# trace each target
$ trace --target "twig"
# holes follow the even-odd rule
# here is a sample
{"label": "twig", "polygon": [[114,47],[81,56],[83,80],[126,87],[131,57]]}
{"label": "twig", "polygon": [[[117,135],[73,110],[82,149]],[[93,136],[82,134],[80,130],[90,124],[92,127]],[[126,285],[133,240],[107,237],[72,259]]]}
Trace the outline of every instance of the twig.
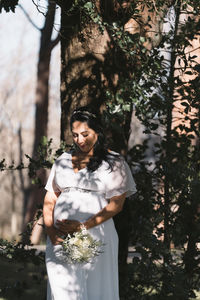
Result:
{"label": "twig", "polygon": [[32,0],[33,3],[38,11],[38,12],[42,14],[46,17],[46,14],[42,11],[40,10],[38,4],[34,2],[36,1]]}
{"label": "twig", "polygon": [[23,12],[27,18],[28,20],[33,26],[34,27],[38,30],[41,31],[41,27],[40,29],[33,21],[30,16],[21,4],[18,5]]}

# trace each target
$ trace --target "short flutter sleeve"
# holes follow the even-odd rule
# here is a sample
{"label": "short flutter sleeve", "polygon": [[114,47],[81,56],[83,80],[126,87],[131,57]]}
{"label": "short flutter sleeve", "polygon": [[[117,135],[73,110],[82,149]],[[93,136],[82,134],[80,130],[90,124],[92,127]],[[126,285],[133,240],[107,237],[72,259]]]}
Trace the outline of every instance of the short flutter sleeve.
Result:
{"label": "short flutter sleeve", "polygon": [[105,189],[106,199],[109,199],[115,196],[118,196],[126,192],[126,197],[128,197],[135,193],[136,193],[136,185],[133,178],[131,171],[128,165],[124,159],[120,158],[120,159],[116,161],[112,171],[110,169],[108,172],[105,177]]}
{"label": "short flutter sleeve", "polygon": [[56,168],[56,164],[54,163],[51,169],[47,182],[45,188],[47,191],[54,192],[60,192],[60,190],[57,185],[55,181],[55,174]]}

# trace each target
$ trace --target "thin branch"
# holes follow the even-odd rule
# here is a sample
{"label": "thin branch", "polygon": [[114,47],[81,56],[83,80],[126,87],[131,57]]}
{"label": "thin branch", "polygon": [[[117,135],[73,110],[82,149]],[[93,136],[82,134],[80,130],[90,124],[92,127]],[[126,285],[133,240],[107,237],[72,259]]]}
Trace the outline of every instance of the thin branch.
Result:
{"label": "thin branch", "polygon": [[156,7],[155,0],[151,1],[153,2],[153,5],[156,13],[158,13],[158,9]]}
{"label": "thin branch", "polygon": [[186,55],[191,53],[199,49],[200,49],[200,45],[199,47],[193,49],[185,53]]}
{"label": "thin branch", "polygon": [[33,21],[27,12],[20,3],[18,6],[20,7],[24,14],[27,18],[29,22],[33,25],[33,27],[40,31],[42,30],[33,22]]}
{"label": "thin branch", "polygon": [[33,3],[38,11],[38,12],[42,14],[46,17],[46,14],[42,11],[39,9],[39,5],[37,3],[36,4],[34,0],[32,0]]}

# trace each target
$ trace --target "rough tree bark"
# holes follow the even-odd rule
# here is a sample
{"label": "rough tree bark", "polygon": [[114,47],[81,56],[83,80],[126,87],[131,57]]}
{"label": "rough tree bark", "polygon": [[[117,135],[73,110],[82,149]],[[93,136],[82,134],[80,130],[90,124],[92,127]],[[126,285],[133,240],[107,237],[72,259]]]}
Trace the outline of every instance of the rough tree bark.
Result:
{"label": "rough tree bark", "polygon": [[[129,73],[127,70],[127,62],[123,54],[117,48],[109,30],[104,29],[103,34],[99,29],[98,25],[90,22],[81,23],[81,16],[78,10],[75,15],[71,16],[67,14],[72,5],[73,1],[69,1],[65,6],[62,2],[61,23],[61,139],[70,144],[72,140],[69,127],[69,122],[70,114],[74,108],[80,105],[91,104],[99,108],[103,106],[105,97],[105,92],[108,87],[115,91],[118,79],[121,74],[128,77]],[[156,12],[149,11],[145,6],[141,11],[141,15],[136,21],[130,16],[128,7],[131,1],[125,1],[121,7],[117,1],[113,0],[106,1],[100,0],[95,3],[103,22],[104,21],[112,23],[118,18],[123,19],[124,30],[134,34],[137,32],[142,32],[142,34],[149,38],[149,42],[145,45],[149,49],[158,44],[160,40],[162,27],[162,16],[158,16]],[[126,134],[131,128],[125,124],[126,128],[123,142],[118,139],[114,143],[114,147],[121,152],[123,148],[127,148],[127,141],[130,136]],[[149,33],[147,23],[151,24],[151,30]],[[129,116],[129,124],[130,126],[130,114]],[[147,17],[150,16],[151,22]],[[121,150],[119,147],[121,143]]]}

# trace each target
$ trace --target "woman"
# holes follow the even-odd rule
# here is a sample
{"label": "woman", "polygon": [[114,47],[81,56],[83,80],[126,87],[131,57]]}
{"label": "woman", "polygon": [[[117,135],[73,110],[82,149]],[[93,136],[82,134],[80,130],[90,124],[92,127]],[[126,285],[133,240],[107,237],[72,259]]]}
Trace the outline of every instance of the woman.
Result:
{"label": "woman", "polygon": [[[119,154],[107,151],[105,144],[105,139],[99,116],[85,107],[81,107],[73,112],[70,123],[75,149],[67,153],[63,153],[55,162],[52,168],[46,187],[47,192],[45,196],[43,214],[47,235],[46,262],[49,284],[48,286],[47,299],[58,300],[119,300],[118,283],[118,237],[114,225],[112,217],[121,211],[126,197],[136,192],[135,184],[128,166],[124,160]],[[92,263],[80,264],[68,264],[59,260],[55,254],[60,250],[62,241],[62,235],[79,231],[83,224],[95,239],[103,241],[103,251],[100,255],[96,257]]]}

